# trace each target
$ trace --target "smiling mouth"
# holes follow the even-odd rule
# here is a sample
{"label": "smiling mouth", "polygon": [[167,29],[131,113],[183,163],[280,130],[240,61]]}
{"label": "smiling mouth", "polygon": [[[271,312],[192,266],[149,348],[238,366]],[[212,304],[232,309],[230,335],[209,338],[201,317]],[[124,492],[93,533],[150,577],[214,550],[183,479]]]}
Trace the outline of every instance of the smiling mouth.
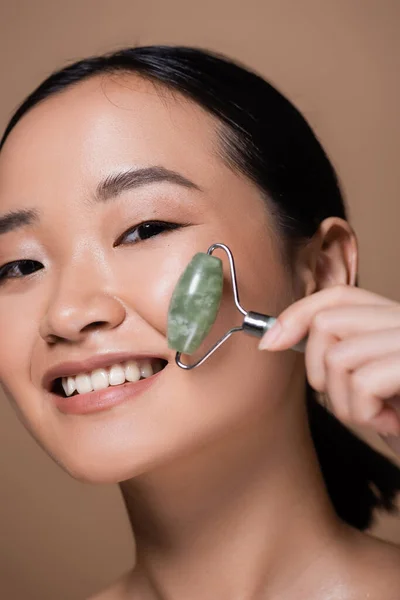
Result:
{"label": "smiling mouth", "polygon": [[62,398],[66,398],[89,393],[93,391],[99,391],[111,387],[124,385],[128,383],[134,383],[151,377],[164,369],[168,362],[167,360],[159,358],[154,358],[143,360],[131,360],[113,364],[107,367],[98,368],[90,372],[76,374],[75,376],[61,377],[55,379],[51,388],[52,393]]}

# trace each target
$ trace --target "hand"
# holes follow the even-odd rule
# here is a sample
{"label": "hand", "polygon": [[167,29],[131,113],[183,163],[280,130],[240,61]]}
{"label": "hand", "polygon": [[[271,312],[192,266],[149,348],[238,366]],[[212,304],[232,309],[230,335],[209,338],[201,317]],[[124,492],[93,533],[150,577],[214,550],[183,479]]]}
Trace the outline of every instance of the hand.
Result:
{"label": "hand", "polygon": [[[337,285],[314,293],[297,301],[282,312],[274,325],[262,338],[259,345],[260,349],[277,350],[286,350],[308,335],[305,351],[305,363],[308,381],[315,390],[328,395],[333,413],[344,423],[350,425],[367,425],[380,434],[392,449],[400,455],[400,303],[391,300],[371,292],[349,285]],[[274,331],[281,325],[280,334],[272,341]]]}

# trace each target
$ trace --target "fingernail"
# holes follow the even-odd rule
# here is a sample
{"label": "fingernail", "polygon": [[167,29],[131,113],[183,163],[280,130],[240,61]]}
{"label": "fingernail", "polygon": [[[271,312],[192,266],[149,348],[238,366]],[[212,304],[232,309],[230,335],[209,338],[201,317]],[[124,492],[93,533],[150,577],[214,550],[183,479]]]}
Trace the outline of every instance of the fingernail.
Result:
{"label": "fingernail", "polygon": [[278,320],[273,325],[262,338],[259,344],[258,348],[261,350],[270,349],[276,343],[282,332],[282,327]]}

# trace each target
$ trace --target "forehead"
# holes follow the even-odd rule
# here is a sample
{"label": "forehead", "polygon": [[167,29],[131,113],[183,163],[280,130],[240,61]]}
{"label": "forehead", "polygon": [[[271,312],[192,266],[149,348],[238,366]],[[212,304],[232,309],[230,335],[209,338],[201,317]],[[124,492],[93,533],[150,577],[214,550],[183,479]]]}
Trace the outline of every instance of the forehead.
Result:
{"label": "forehead", "polygon": [[95,76],[53,96],[36,106],[22,118],[10,135],[0,154],[0,192],[9,186],[23,188],[25,180],[31,191],[34,184],[43,185],[44,177],[53,181],[59,178],[61,184],[68,178],[71,187],[71,175],[82,185],[82,179],[89,185],[115,168],[159,164],[172,169],[179,169],[189,177],[201,176],[202,170],[209,178],[217,170],[215,162],[217,147],[216,120],[200,107],[179,94],[130,74]]}

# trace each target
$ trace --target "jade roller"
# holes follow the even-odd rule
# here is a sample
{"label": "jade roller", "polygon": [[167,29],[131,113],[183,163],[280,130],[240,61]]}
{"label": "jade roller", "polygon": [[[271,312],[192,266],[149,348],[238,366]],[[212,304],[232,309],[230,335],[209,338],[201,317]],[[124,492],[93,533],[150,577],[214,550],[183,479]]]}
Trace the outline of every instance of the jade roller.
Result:
{"label": "jade roller", "polygon": [[[168,346],[177,351],[175,358],[176,364],[183,369],[189,370],[201,365],[234,333],[240,331],[261,338],[272,326],[277,318],[252,311],[247,311],[240,305],[239,301],[234,261],[231,251],[225,244],[216,243],[209,247],[207,253],[197,253],[183,272],[175,288],[171,298],[168,314],[167,334]],[[224,250],[228,256],[230,268],[235,305],[244,318],[241,326],[232,328],[219,340],[212,347],[201,359],[190,365],[181,362],[181,353],[190,355],[197,350],[207,335],[216,319],[221,301],[223,288],[223,268],[221,259],[211,255],[218,248]],[[307,337],[291,348],[304,353]]]}

